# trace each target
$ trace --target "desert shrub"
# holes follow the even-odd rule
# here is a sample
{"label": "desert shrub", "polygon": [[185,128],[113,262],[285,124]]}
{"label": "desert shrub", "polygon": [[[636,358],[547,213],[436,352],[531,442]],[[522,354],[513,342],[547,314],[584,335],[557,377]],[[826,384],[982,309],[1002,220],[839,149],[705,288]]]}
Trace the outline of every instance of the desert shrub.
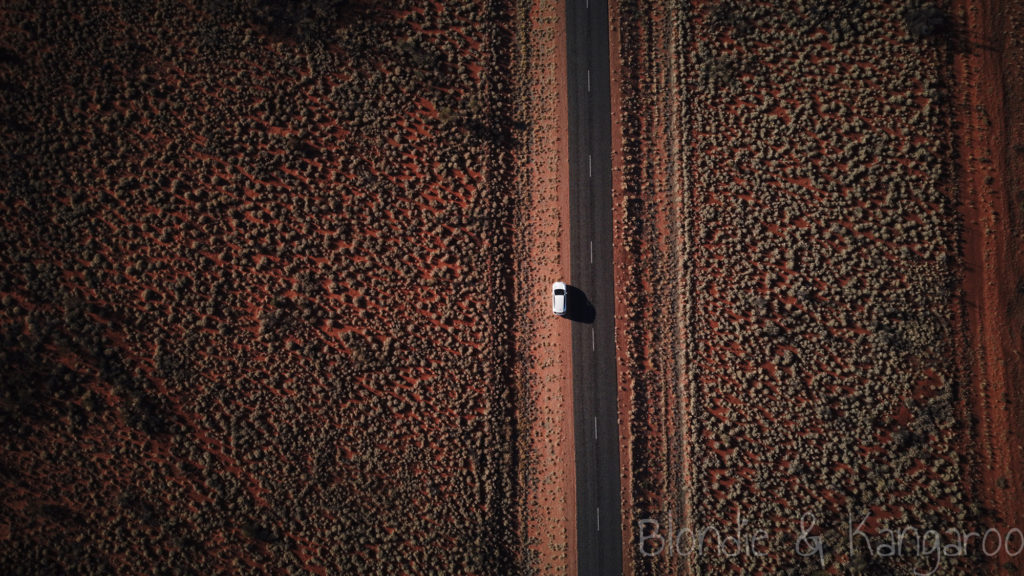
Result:
{"label": "desert shrub", "polygon": [[[508,374],[511,305],[502,284],[511,256],[510,232],[480,221],[512,221],[518,198],[484,192],[507,180],[508,41],[501,4],[378,5],[331,1],[210,0],[195,7],[183,4],[115,2],[99,11],[62,2],[27,6],[15,25],[27,54],[18,117],[52,118],[62,137],[26,132],[10,142],[14,157],[32,159],[0,169],[0,187],[12,196],[2,206],[0,337],[6,383],[0,401],[3,482],[31,473],[47,480],[26,488],[24,500],[81,510],[82,523],[10,512],[12,538],[0,546],[0,564],[13,573],[146,573],[159,564],[191,573],[232,572],[244,563],[267,571],[507,573],[516,553],[514,462],[512,394]],[[129,488],[133,499],[155,503],[151,513],[117,503]],[[431,109],[467,112],[440,124],[426,114]],[[111,558],[109,566],[82,558]],[[481,525],[497,529],[479,538]]]}
{"label": "desert shrub", "polygon": [[[938,88],[950,81],[946,45],[924,50],[896,41],[913,21],[919,38],[943,28],[927,4],[913,4],[920,14],[894,12],[891,5],[852,1],[774,4],[703,2],[685,8],[641,1],[623,10],[624,92],[624,197],[641,196],[618,224],[631,259],[625,270],[632,308],[620,319],[627,327],[632,397],[633,501],[644,512],[689,506],[691,523],[704,526],[734,523],[736,509],[772,528],[787,531],[786,506],[825,518],[842,518],[848,509],[879,508],[908,524],[972,522],[961,482],[969,470],[957,452],[964,439],[956,424],[955,378],[960,372],[950,286],[957,283],[955,191],[947,177],[952,161],[948,104]],[[781,572],[801,565],[785,549],[768,559],[704,557],[677,560],[635,558],[639,573]],[[893,573],[909,571],[906,560],[888,559],[876,567]],[[738,19],[756,23],[755,31],[739,35],[729,23]],[[837,553],[829,568],[842,570],[847,558]],[[721,478],[728,472],[742,477],[730,487]],[[792,475],[784,482],[777,477],[780,465]],[[923,386],[934,377],[943,384]]]}
{"label": "desert shrub", "polygon": [[943,34],[950,30],[951,24],[948,14],[942,7],[932,2],[921,2],[915,1],[909,3],[904,11],[904,22],[907,30],[913,37],[925,38]]}

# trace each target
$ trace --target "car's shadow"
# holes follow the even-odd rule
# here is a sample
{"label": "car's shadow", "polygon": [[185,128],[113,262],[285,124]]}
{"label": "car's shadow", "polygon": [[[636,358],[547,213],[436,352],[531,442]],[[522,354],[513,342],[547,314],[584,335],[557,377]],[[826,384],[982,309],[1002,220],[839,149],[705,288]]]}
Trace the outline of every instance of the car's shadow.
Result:
{"label": "car's shadow", "polygon": [[596,311],[593,305],[591,304],[583,291],[571,285],[567,285],[568,309],[565,317],[573,321],[589,324],[594,322]]}

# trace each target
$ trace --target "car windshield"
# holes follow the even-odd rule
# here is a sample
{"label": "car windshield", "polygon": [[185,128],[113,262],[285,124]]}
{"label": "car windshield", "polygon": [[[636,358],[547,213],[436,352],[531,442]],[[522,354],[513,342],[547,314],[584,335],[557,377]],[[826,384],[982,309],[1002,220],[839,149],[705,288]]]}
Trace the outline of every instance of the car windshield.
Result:
{"label": "car windshield", "polygon": [[562,289],[555,289],[554,293],[556,294],[554,295],[564,295],[565,291]]}

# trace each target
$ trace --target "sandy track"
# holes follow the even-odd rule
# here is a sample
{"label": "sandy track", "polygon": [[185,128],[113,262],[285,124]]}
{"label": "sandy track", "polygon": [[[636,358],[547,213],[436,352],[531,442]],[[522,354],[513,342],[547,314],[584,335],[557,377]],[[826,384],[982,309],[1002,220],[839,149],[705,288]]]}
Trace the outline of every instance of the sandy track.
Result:
{"label": "sandy track", "polygon": [[568,116],[566,106],[566,70],[564,4],[547,0],[527,0],[519,3],[517,29],[520,41],[519,104],[517,119],[527,128],[521,133],[522,155],[518,160],[517,185],[525,207],[520,215],[523,225],[517,233],[519,270],[517,276],[517,379],[523,393],[519,411],[523,461],[520,480],[523,487],[521,508],[524,543],[523,569],[532,574],[576,574],[576,534],[574,436],[572,416],[571,323],[550,314],[550,286],[554,280],[569,280]]}
{"label": "sandy track", "polygon": [[[1024,8],[1019,3],[984,0],[960,0],[954,3],[963,48],[953,59],[957,77],[960,157],[960,182],[965,235],[964,309],[968,335],[965,359],[971,366],[970,401],[977,449],[973,487],[989,524],[1003,531],[1024,527],[1024,413],[1019,409],[1024,398],[1021,328],[1024,324],[1021,286],[1024,281],[1021,264],[1021,185],[1024,166],[1024,117],[1020,109],[1023,85],[1020,73],[1024,55],[1020,33],[1024,20]],[[1004,551],[992,565],[1015,563]]]}

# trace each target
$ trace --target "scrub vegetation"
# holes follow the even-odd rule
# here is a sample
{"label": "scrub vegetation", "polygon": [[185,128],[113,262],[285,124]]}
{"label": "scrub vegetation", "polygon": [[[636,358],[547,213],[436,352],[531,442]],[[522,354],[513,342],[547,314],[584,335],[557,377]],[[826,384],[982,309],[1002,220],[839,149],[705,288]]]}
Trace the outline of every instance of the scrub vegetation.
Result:
{"label": "scrub vegetation", "polygon": [[[886,529],[981,529],[1003,520],[980,509],[972,495],[979,474],[966,395],[971,382],[963,292],[962,223],[956,165],[952,57],[958,46],[946,2],[692,2],[675,8],[657,3],[628,0],[620,3],[624,116],[622,218],[619,225],[627,241],[628,359],[632,389],[632,547],[637,573],[808,573],[821,569],[902,574],[933,567],[937,556],[913,553],[887,558],[862,546],[850,553],[847,525],[870,516],[863,531],[876,537]],[[738,513],[750,534],[761,528],[770,536],[760,555],[729,555],[710,538],[702,555],[645,557],[639,553],[638,518],[674,519],[676,527],[736,529]],[[808,512],[817,520],[811,535],[823,537],[825,557],[797,555],[793,546]],[[939,574],[966,574],[981,555],[977,542],[966,558],[942,558]]]}
{"label": "scrub vegetation", "polygon": [[474,1],[388,2],[222,0],[115,2],[10,2],[2,8],[0,164],[2,393],[0,397],[0,562],[6,574],[380,573],[507,574],[517,555],[514,389],[509,371],[512,293],[509,267],[515,198],[511,191],[509,61],[512,41],[504,4]]}

